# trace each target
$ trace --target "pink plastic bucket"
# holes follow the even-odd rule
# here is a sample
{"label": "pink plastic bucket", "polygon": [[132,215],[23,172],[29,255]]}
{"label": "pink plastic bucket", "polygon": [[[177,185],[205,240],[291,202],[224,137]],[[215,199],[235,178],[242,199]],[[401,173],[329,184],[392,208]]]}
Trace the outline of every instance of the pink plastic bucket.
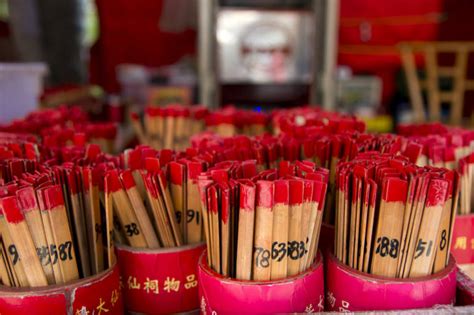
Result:
{"label": "pink plastic bucket", "polygon": [[371,275],[357,271],[339,262],[333,254],[328,254],[327,259],[327,297],[326,304],[328,310],[341,312],[348,311],[393,310],[425,308],[431,308],[436,305],[454,304],[456,291],[456,277],[457,269],[455,259],[451,256],[448,266],[440,272],[429,276],[412,279],[394,279]]}
{"label": "pink plastic bucket", "polygon": [[179,247],[156,249],[157,250],[132,248],[127,246],[116,246],[117,258],[122,278],[125,306],[128,311],[133,312],[151,314],[165,314],[191,311],[199,309],[198,290],[198,279],[197,270],[198,260],[205,248],[203,243]]}
{"label": "pink plastic bucket", "polygon": [[114,265],[112,268],[93,276],[78,280],[72,282],[64,285],[55,285],[33,288],[13,288],[0,286],[0,314],[99,314],[97,313],[115,315],[124,313],[119,277],[118,265]]}
{"label": "pink plastic bucket", "polygon": [[313,265],[306,271],[300,274],[286,279],[274,281],[244,281],[226,278],[210,269],[207,263],[205,252],[200,259],[198,268],[199,280],[199,295],[201,306],[201,313],[205,314],[222,313],[263,314],[304,312],[316,312],[324,310],[324,286],[323,265],[320,252]]}

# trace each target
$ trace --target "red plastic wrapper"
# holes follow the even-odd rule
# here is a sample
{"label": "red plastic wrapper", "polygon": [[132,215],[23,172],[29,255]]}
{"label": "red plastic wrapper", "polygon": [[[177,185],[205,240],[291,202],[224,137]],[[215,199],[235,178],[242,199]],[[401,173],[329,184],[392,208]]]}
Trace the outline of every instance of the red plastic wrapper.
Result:
{"label": "red plastic wrapper", "polygon": [[456,292],[456,280],[457,268],[455,260],[451,257],[447,267],[440,272],[429,276],[410,279],[392,279],[366,274],[353,269],[339,262],[335,256],[331,254],[327,256],[327,298],[326,303],[328,311],[348,312],[382,310],[397,310],[408,309],[431,308],[436,305],[454,305]]}
{"label": "red plastic wrapper", "polygon": [[324,282],[322,256],[320,252],[311,267],[301,274],[280,280],[272,281],[246,281],[227,278],[215,272],[208,266],[205,253],[201,257],[199,263],[199,293],[201,314],[224,314],[236,312],[246,314],[304,313],[319,312],[324,311]]}
{"label": "red plastic wrapper", "polygon": [[119,277],[119,269],[116,264],[113,268],[94,276],[72,282],[66,285],[53,285],[45,287],[33,288],[13,288],[0,286],[0,314],[7,314],[100,314],[109,314],[107,315],[124,314],[122,295]]}
{"label": "red plastic wrapper", "polygon": [[131,312],[151,314],[162,314],[188,312],[199,308],[197,264],[200,256],[205,248],[204,244],[200,243],[181,247],[154,249],[141,249],[118,245],[116,249],[118,262],[124,286],[123,291],[126,309]]}

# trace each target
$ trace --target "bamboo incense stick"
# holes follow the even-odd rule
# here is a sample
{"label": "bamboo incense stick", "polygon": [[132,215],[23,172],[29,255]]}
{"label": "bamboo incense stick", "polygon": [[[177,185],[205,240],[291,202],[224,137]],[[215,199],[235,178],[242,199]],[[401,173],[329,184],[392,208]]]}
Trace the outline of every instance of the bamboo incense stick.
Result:
{"label": "bamboo incense stick", "polygon": [[7,261],[5,257],[5,254],[2,246],[2,248],[0,251],[0,274],[1,284],[6,286],[11,287],[12,285],[11,276],[9,273],[9,269]]}
{"label": "bamboo incense stick", "polygon": [[304,185],[302,217],[301,221],[302,223],[301,234],[301,238],[304,244],[304,252],[301,259],[299,268],[299,272],[306,270],[307,266],[308,257],[310,253],[311,240],[310,229],[311,224],[314,227],[316,216],[314,216],[314,220],[312,222],[311,219],[312,209],[314,205],[312,204],[314,203],[312,199],[313,194],[314,182],[309,180],[305,180]]}
{"label": "bamboo incense stick", "polygon": [[102,221],[100,209],[100,203],[98,181],[99,181],[97,171],[95,171],[91,168],[85,167],[82,170],[82,174],[84,205],[87,232],[90,248],[91,270],[93,274],[96,274],[104,269],[104,251],[102,229]]}
{"label": "bamboo incense stick", "polygon": [[425,174],[425,176],[421,176],[417,185],[417,190],[414,201],[415,203],[413,211],[414,211],[413,220],[409,224],[409,233],[407,237],[407,254],[400,273],[401,277],[405,278],[409,276],[410,269],[412,262],[416,244],[418,234],[425,204],[429,181],[429,176]]}
{"label": "bamboo incense stick", "polygon": [[70,232],[64,203],[60,186],[52,186],[42,191],[45,205],[47,210],[48,216],[51,226],[55,226],[52,230],[53,237],[56,248],[52,250],[54,254],[53,265],[56,260],[56,256],[59,264],[62,277],[65,283],[75,280],[79,278],[79,274],[75,255],[73,247],[71,232]]}
{"label": "bamboo incense stick", "polygon": [[155,229],[157,232],[160,240],[163,247],[171,247],[175,246],[175,243],[171,229],[165,209],[163,209],[163,205],[159,198],[159,194],[158,189],[154,180],[154,174],[149,173],[147,174],[143,174],[147,192],[148,202],[151,208],[154,220],[155,225]]}
{"label": "bamboo incense stick", "polygon": [[288,276],[296,275],[299,271],[299,267],[301,259],[302,258],[299,250],[300,246],[300,242],[302,242],[301,231],[301,225],[303,206],[303,181],[299,180],[290,180],[289,185],[290,185],[289,216],[288,249],[289,253],[288,258]]}
{"label": "bamboo incense stick", "polygon": [[437,241],[438,229],[447,195],[448,183],[446,180],[440,179],[432,179],[429,183],[425,209],[423,215],[417,239],[415,254],[410,270],[409,277],[423,276],[431,273],[433,267],[437,245]]}
{"label": "bamboo incense stick", "polygon": [[43,193],[44,189],[45,189],[52,184],[48,184],[48,186],[42,188],[36,189],[36,195],[40,209],[41,217],[46,239],[48,246],[48,253],[50,257],[47,262],[52,266],[54,278],[54,282],[57,284],[64,284],[65,280],[61,268],[61,262],[58,263],[57,252],[53,250],[58,248],[54,238],[53,230],[49,216],[49,211],[44,198]]}
{"label": "bamboo incense stick", "polygon": [[183,241],[182,234],[178,225],[175,212],[170,193],[168,188],[168,184],[165,177],[164,172],[160,171],[156,177],[159,184],[160,190],[160,196],[163,201],[163,205],[165,209],[166,207],[166,212],[176,246],[183,246]]}
{"label": "bamboo incense stick", "polygon": [[158,239],[154,230],[151,222],[137,188],[135,182],[134,178],[131,172],[126,170],[120,174],[121,179],[126,191],[131,204],[132,208],[135,213],[138,223],[141,228],[144,237],[149,248],[158,248],[160,247]]}
{"label": "bamboo incense stick", "polygon": [[221,246],[220,250],[221,254],[221,261],[222,269],[221,271],[224,276],[230,276],[230,226],[231,208],[230,204],[231,198],[230,193],[230,189],[227,183],[220,183],[220,199],[221,207],[220,205],[221,212],[220,219],[220,232]]}
{"label": "bamboo incense stick", "polygon": [[72,216],[73,222],[72,226],[76,236],[79,252],[80,270],[82,275],[86,277],[91,275],[90,263],[89,254],[88,250],[89,246],[87,235],[84,213],[80,203],[79,191],[76,179],[75,173],[71,170],[66,170],[65,174],[67,178],[68,184],[68,188],[69,195],[71,202]]}
{"label": "bamboo incense stick", "polygon": [[44,286],[48,285],[48,282],[40,262],[37,255],[35,246],[24,217],[18,205],[17,198],[12,196],[1,199],[1,204],[5,216],[10,234],[20,257],[19,261],[23,266],[29,285],[33,287],[40,286]]}
{"label": "bamboo incense stick", "polygon": [[370,268],[371,258],[372,243],[373,229],[375,225],[375,211],[377,195],[377,190],[378,190],[376,182],[371,179],[368,179],[367,184],[370,190],[369,194],[369,207],[367,223],[367,232],[365,242],[366,247],[363,267],[362,272],[368,272]]}
{"label": "bamboo incense stick", "polygon": [[455,177],[454,172],[448,172],[445,176],[448,181],[447,194],[446,199],[441,215],[439,228],[437,237],[435,238],[438,240],[437,245],[436,255],[434,265],[433,272],[438,272],[444,269],[446,265],[448,259],[449,247],[447,246],[449,241],[449,235],[451,231],[451,223],[453,200],[453,188],[457,185],[454,183]]}
{"label": "bamboo incense stick", "polygon": [[109,174],[106,174],[104,182],[104,194],[105,222],[105,239],[104,246],[105,244],[106,255],[107,267],[110,268],[115,264],[116,260],[113,244],[114,225],[113,220],[113,198],[111,192],[110,182],[111,182]]}
{"label": "bamboo incense stick", "polygon": [[6,258],[10,267],[11,279],[15,286],[24,287],[29,287],[29,281],[22,263],[19,262],[20,258],[16,247],[12,237],[9,230],[7,221],[4,215],[2,206],[0,209],[0,231],[2,238]]}
{"label": "bamboo incense stick", "polygon": [[252,259],[253,247],[254,231],[255,209],[254,207],[256,194],[255,187],[248,181],[242,181],[240,184],[239,217],[238,233],[236,273],[236,278],[242,280],[250,280],[252,276]]}
{"label": "bamboo incense stick", "polygon": [[22,210],[34,243],[36,249],[40,255],[40,262],[49,285],[50,284],[55,284],[55,280],[53,270],[50,262],[51,258],[49,252],[49,248],[44,230],[40,211],[37,205],[35,194],[33,187],[26,187],[22,189],[19,189],[16,193],[20,206]]}
{"label": "bamboo incense stick", "polygon": [[367,221],[369,212],[370,198],[370,187],[367,178],[362,179],[362,193],[361,208],[360,225],[360,229],[359,240],[357,245],[359,254],[358,257],[357,268],[359,271],[363,271],[364,263],[364,259],[366,254],[367,246]]}
{"label": "bamboo incense stick", "polygon": [[210,233],[211,245],[213,246],[212,253],[213,256],[211,260],[212,262],[212,267],[216,272],[221,273],[221,258],[220,243],[221,245],[219,226],[219,215],[218,196],[218,192],[216,188],[216,184],[209,186],[208,190],[208,206],[210,210],[209,214],[210,224]]}
{"label": "bamboo incense stick", "polygon": [[204,225],[205,237],[207,245],[207,252],[208,264],[212,267],[212,256],[213,258],[211,240],[210,222],[209,207],[207,199],[207,188],[214,182],[211,180],[199,180],[199,190],[201,202],[203,222]]}
{"label": "bamboo incense stick", "polygon": [[273,248],[272,244],[273,224],[273,203],[274,189],[273,182],[267,181],[257,181],[256,186],[256,200],[255,223],[254,244],[252,280],[271,280],[271,268]]}
{"label": "bamboo incense stick", "polygon": [[285,180],[276,180],[274,183],[274,197],[273,220],[272,247],[273,249],[274,243],[277,250],[278,254],[271,264],[271,280],[275,280],[285,278],[288,273],[288,262],[285,247],[286,249],[289,239],[289,213],[290,191],[289,181]]}
{"label": "bamboo incense stick", "polygon": [[375,241],[372,260],[371,273],[378,275],[390,277],[395,277],[397,273],[398,258],[399,252],[399,248],[403,218],[404,205],[407,197],[408,185],[406,181],[396,178],[386,178],[382,185],[382,199],[375,237]]}
{"label": "bamboo incense stick", "polygon": [[198,181],[198,176],[202,173],[203,169],[202,163],[198,162],[187,162],[186,203],[187,203],[186,210],[186,214],[185,218],[186,224],[186,243],[190,244],[197,243],[202,241],[202,223],[200,219],[202,216],[201,209],[201,205],[199,196]]}
{"label": "bamboo incense stick", "polygon": [[118,172],[115,170],[109,172],[107,179],[108,179],[108,188],[113,200],[114,207],[114,211],[117,215],[121,226],[124,231],[128,243],[133,247],[138,247],[147,248],[148,244],[144,236],[141,228],[127,196],[123,189],[122,185],[118,176]]}
{"label": "bamboo incense stick", "polygon": [[312,229],[309,248],[310,248],[308,256],[307,267],[308,268],[313,264],[318,248],[320,233],[321,226],[323,219],[323,211],[325,207],[325,202],[328,184],[326,178],[326,182],[315,181],[313,189],[313,200],[312,204],[315,209],[311,211],[316,213],[316,217],[315,221],[311,220],[310,221],[312,225]]}
{"label": "bamboo incense stick", "polygon": [[186,177],[186,165],[176,162],[170,162],[168,166],[169,175],[170,181],[170,192],[173,203],[175,208],[177,220],[181,232],[185,241],[187,240],[186,231],[186,211],[185,207],[186,203]]}

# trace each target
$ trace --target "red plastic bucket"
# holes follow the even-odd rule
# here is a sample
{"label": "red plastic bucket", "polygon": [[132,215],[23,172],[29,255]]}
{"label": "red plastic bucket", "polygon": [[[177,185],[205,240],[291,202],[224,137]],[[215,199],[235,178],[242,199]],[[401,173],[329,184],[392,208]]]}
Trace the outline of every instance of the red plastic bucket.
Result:
{"label": "red plastic bucket", "polygon": [[199,263],[199,296],[201,303],[201,313],[206,314],[222,313],[263,314],[306,312],[318,312],[324,310],[324,276],[322,258],[320,252],[313,265],[306,271],[298,275],[277,281],[245,281],[226,278],[212,270],[208,265],[205,253],[201,257]]}
{"label": "red plastic bucket", "polygon": [[155,314],[175,313],[191,311],[199,308],[197,281],[198,280],[197,271],[198,260],[206,246],[201,243],[179,247],[156,249],[141,249],[118,245],[116,247],[117,258],[122,278],[125,306],[127,311],[140,313]]}

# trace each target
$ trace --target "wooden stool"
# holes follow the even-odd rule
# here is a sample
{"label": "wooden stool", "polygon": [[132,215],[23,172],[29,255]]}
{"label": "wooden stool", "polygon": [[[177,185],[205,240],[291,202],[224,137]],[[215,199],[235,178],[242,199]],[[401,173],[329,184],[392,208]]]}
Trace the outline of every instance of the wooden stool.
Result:
{"label": "wooden stool", "polygon": [[[399,44],[402,62],[407,79],[408,88],[411,102],[414,110],[415,121],[420,122],[425,121],[422,96],[423,90],[427,90],[428,100],[428,117],[430,121],[440,121],[441,117],[441,103],[450,103],[451,107],[450,124],[459,126],[462,122],[462,113],[463,109],[464,95],[467,90],[474,90],[474,80],[467,80],[466,76],[468,59],[469,53],[474,51],[474,42],[405,42]],[[425,60],[426,79],[423,80],[418,77],[415,60],[415,55],[421,53]],[[452,54],[456,57],[454,66],[439,66],[437,57],[439,53],[448,54]],[[448,78],[452,79],[452,91],[441,91],[439,87],[439,82],[440,78]]]}

